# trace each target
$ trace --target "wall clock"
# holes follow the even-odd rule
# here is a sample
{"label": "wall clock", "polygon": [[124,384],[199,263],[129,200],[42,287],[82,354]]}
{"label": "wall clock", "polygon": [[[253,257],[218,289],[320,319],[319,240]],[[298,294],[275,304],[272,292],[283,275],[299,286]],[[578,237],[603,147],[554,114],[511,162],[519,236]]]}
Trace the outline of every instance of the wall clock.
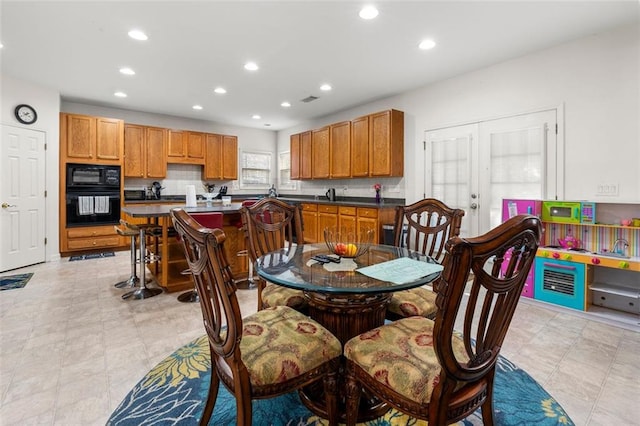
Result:
{"label": "wall clock", "polygon": [[14,111],[16,119],[20,122],[27,125],[35,123],[37,119],[37,114],[35,110],[32,106],[25,104],[21,104],[16,106]]}

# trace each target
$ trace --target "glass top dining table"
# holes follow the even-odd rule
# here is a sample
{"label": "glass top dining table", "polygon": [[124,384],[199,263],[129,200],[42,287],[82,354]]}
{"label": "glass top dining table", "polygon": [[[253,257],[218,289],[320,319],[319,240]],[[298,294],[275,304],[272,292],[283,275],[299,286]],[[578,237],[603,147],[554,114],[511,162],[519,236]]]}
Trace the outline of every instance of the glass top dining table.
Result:
{"label": "glass top dining table", "polygon": [[[257,259],[256,270],[260,278],[268,282],[302,291],[308,303],[308,314],[331,332],[344,344],[353,337],[384,324],[387,307],[394,292],[422,286],[438,279],[441,267],[434,260],[417,252],[393,246],[381,245],[371,245],[368,251],[354,259],[342,258],[339,263],[319,263],[313,260],[313,256],[330,254],[325,243],[299,245],[288,254],[285,249],[266,254]],[[309,409],[320,417],[327,418],[322,388],[310,386],[300,391],[300,399]],[[360,422],[378,418],[388,410],[389,406],[373,398],[363,398],[358,417]],[[344,413],[344,398],[346,394],[344,368],[339,368],[338,375],[339,412]],[[381,268],[382,275],[378,279],[364,273],[368,267]],[[423,274],[435,268],[438,272]]]}
{"label": "glass top dining table", "polygon": [[[325,243],[298,245],[293,252],[287,253],[285,249],[266,254],[256,261],[258,275],[265,280],[279,285],[309,292],[336,294],[378,294],[404,290],[430,283],[440,276],[440,271],[423,275],[413,269],[422,266],[420,263],[404,262],[400,265],[389,261],[403,258],[437,265],[436,261],[415,251],[389,245],[371,245],[366,253],[355,258],[341,258],[339,263],[328,262],[323,264],[313,260],[315,255],[331,255]],[[380,266],[382,275],[378,278],[361,273],[365,268],[374,265]],[[382,278],[393,274],[402,275],[393,281]],[[390,265],[391,270],[385,270],[386,265]]]}

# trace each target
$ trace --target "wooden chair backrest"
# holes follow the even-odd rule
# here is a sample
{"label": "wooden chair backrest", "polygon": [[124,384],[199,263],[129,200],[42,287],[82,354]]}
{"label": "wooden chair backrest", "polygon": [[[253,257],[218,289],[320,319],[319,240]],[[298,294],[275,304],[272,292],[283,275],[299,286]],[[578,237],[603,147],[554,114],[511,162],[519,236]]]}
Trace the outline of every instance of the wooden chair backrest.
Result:
{"label": "wooden chair backrest", "polygon": [[[442,368],[440,383],[444,386],[437,386],[436,392],[442,392],[446,389],[452,390],[461,383],[471,385],[488,379],[486,375],[493,372],[503,342],[537,251],[542,233],[541,221],[536,217],[531,215],[517,215],[480,237],[468,238],[454,237],[447,242],[442,278],[433,285],[437,295],[436,303],[438,307],[434,328],[434,346]],[[464,322],[462,333],[468,360],[456,358],[452,348],[452,339],[457,318]],[[464,293],[470,293],[465,310],[461,310]]]}
{"label": "wooden chair backrest", "polygon": [[182,209],[178,208],[171,211],[174,227],[181,238],[186,258],[194,279],[196,288],[198,292],[205,330],[207,334],[212,352],[211,357],[213,362],[219,364],[224,362],[230,367],[234,375],[247,371],[240,357],[239,345],[242,335],[243,322],[236,294],[237,289],[228,262],[224,253],[223,245],[227,235],[220,229],[210,229],[199,224],[196,219]]}
{"label": "wooden chair backrest", "polygon": [[267,253],[281,249],[285,249],[285,255],[296,248],[296,241],[303,241],[303,235],[300,212],[298,206],[289,204],[283,201],[272,198],[265,198],[254,204],[240,209],[248,252],[253,262]]}
{"label": "wooden chair backrest", "polygon": [[[396,219],[394,237],[394,245],[411,249],[431,257],[440,262],[443,260],[445,243],[451,238],[459,235],[462,219],[465,214],[463,210],[450,208],[437,199],[428,198],[409,205],[396,207]],[[406,232],[402,229],[406,224]]]}

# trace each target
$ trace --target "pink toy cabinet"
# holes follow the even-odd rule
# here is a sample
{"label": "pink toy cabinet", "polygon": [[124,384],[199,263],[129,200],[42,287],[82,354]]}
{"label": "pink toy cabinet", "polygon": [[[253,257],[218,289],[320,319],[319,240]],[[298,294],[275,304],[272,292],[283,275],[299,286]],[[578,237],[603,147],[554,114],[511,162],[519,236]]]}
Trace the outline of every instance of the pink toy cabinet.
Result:
{"label": "pink toy cabinet", "polygon": [[[508,199],[503,199],[502,212],[502,220],[503,222],[512,217],[519,214],[532,214],[539,217],[541,214],[541,210],[542,204],[541,200]],[[535,272],[535,260],[529,272],[523,289],[521,295],[525,297],[534,298]],[[506,260],[509,260],[509,255],[507,253]]]}

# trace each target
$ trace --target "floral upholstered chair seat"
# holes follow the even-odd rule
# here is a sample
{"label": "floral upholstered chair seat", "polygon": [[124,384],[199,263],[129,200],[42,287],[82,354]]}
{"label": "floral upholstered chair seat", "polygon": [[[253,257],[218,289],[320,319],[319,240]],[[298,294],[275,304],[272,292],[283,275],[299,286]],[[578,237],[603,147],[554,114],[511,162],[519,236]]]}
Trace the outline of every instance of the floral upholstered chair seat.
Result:
{"label": "floral upholstered chair seat", "polygon": [[414,316],[421,316],[432,319],[435,318],[437,308],[435,303],[436,299],[436,294],[430,288],[423,287],[416,288],[394,293],[388,306],[387,310],[391,313],[403,318]]}
{"label": "floral upholstered chair seat", "polygon": [[261,293],[262,305],[263,307],[288,306],[299,311],[304,312],[306,311],[308,304],[301,290],[296,290],[268,282],[267,281]]}
{"label": "floral upholstered chair seat", "polygon": [[[349,340],[344,346],[344,354],[347,359],[356,363],[372,377],[379,381],[400,394],[418,403],[429,403],[433,389],[438,384],[441,368],[433,346],[434,341],[433,334],[434,321],[426,318],[417,316],[399,320],[364,333]],[[469,360],[465,350],[463,341],[459,336],[453,335],[453,349],[459,360]]]}
{"label": "floral upholstered chair seat", "polygon": [[[240,349],[243,362],[246,366],[253,385],[262,385],[277,384],[298,376],[302,373],[316,368],[324,363],[341,355],[342,347],[338,339],[317,322],[287,306],[278,306],[264,309],[243,319],[242,339],[240,343]],[[224,368],[228,364],[218,363]]]}

